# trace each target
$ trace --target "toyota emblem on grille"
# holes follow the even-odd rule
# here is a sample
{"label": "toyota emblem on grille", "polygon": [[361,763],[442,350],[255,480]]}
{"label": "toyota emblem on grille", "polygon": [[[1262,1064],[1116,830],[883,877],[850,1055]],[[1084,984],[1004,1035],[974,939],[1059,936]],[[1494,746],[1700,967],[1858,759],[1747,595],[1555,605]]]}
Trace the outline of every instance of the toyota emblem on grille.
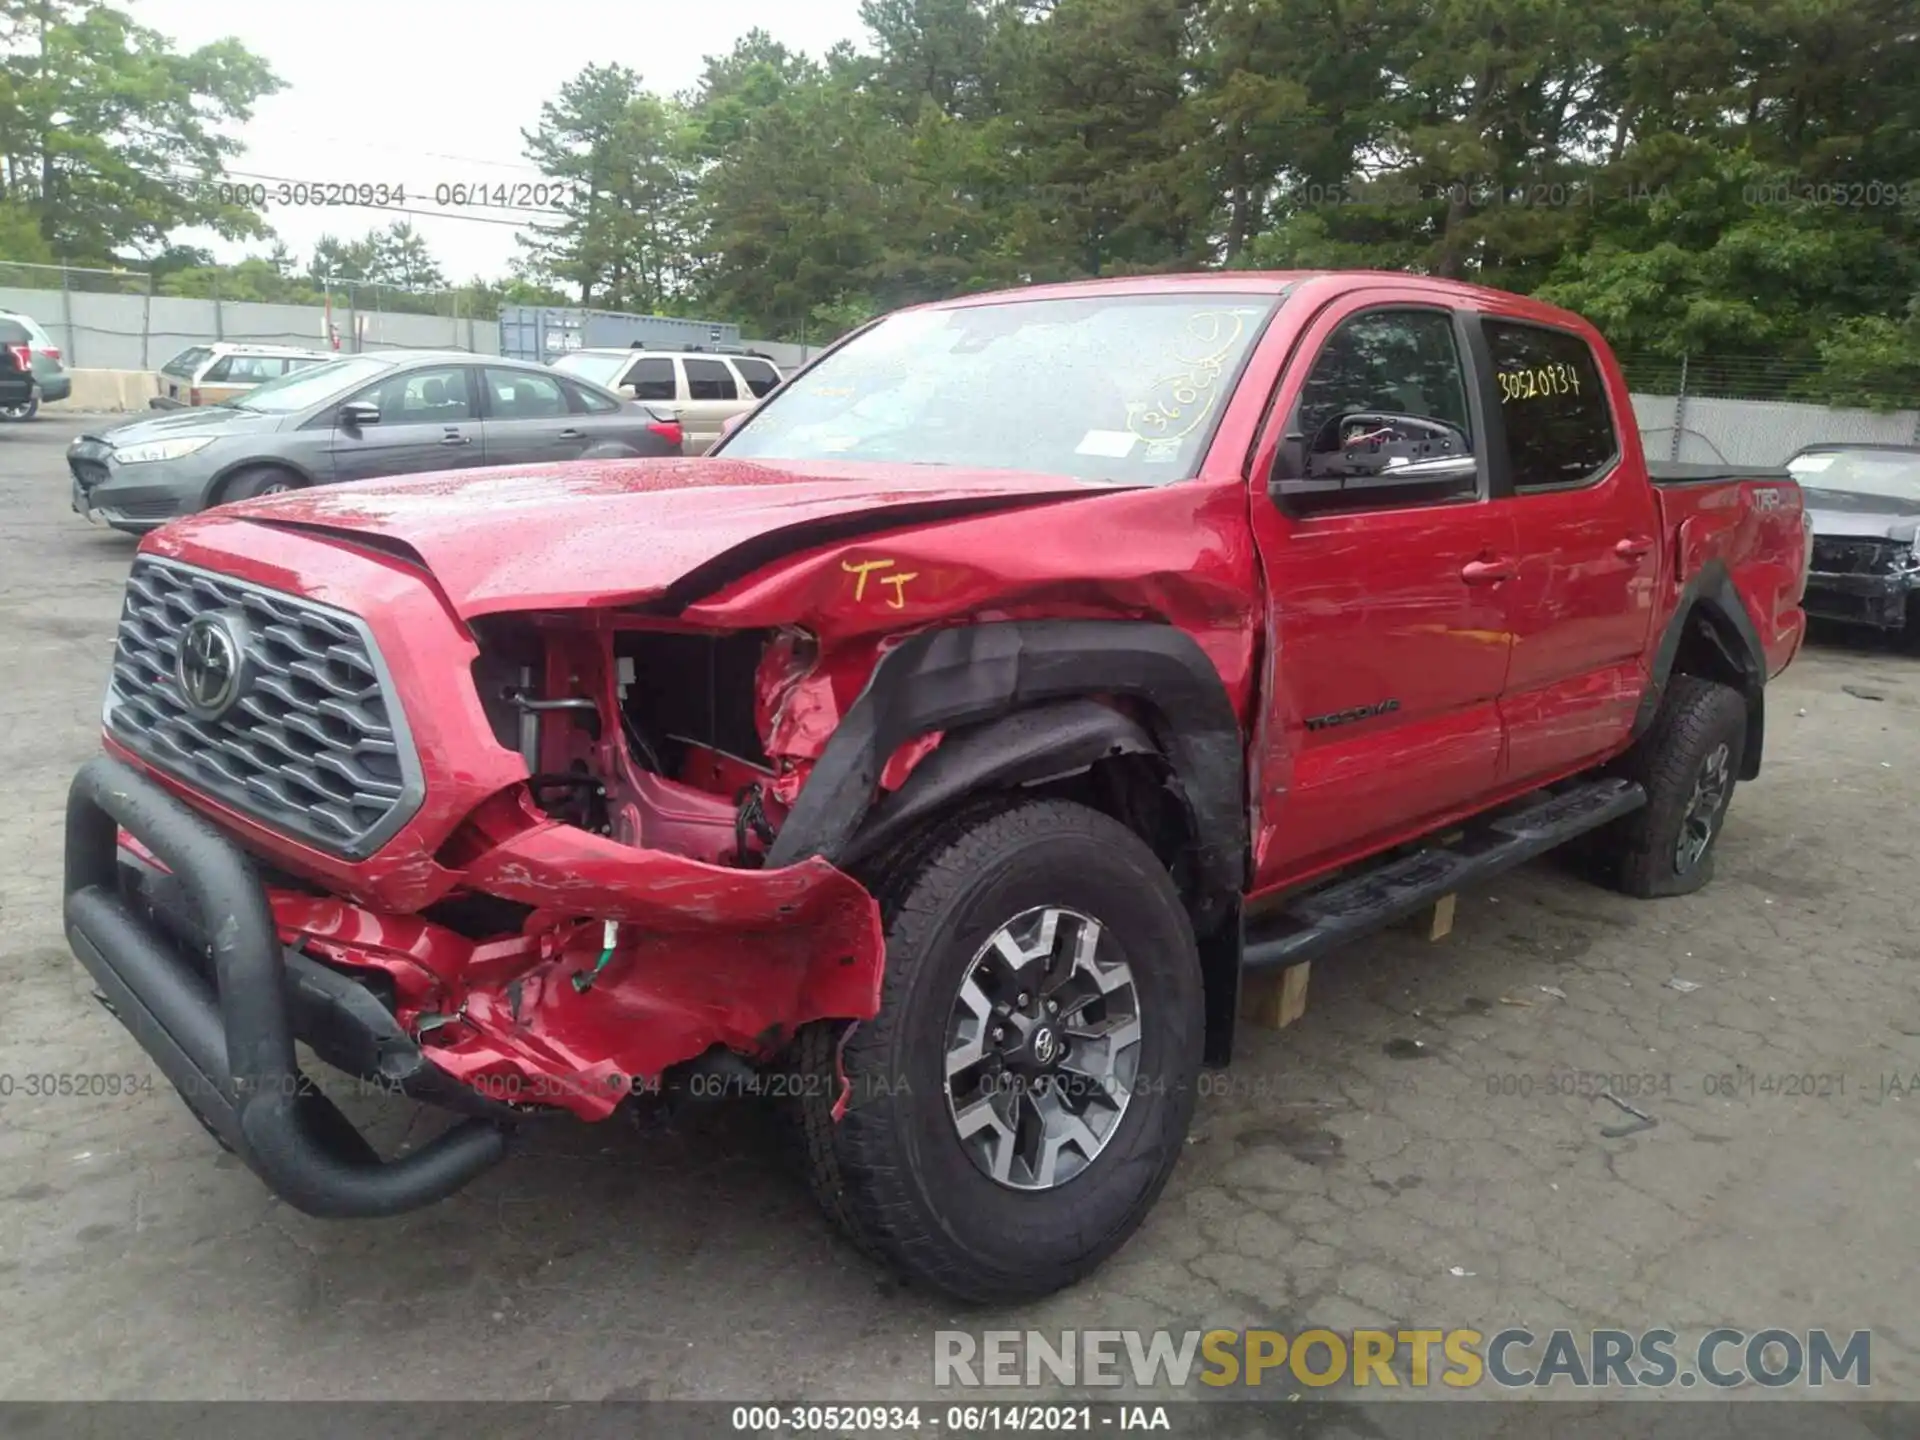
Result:
{"label": "toyota emblem on grille", "polygon": [[181,633],[174,673],[183,702],[191,713],[203,720],[216,720],[230,710],[241,694],[246,653],[245,623],[239,616],[222,612],[199,615]]}

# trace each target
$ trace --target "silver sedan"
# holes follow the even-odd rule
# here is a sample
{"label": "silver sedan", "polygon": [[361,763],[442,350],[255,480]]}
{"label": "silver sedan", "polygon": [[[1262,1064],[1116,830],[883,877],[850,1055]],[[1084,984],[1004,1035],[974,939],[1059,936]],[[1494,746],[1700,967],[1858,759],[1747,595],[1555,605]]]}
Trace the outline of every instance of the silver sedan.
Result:
{"label": "silver sedan", "polygon": [[528,363],[458,352],[405,351],[352,355],[281,377],[220,405],[171,411],[79,437],[68,449],[75,512],[135,534],[213,505],[316,484],[470,467],[570,460],[680,455],[681,429],[671,411],[618,396],[592,383]]}

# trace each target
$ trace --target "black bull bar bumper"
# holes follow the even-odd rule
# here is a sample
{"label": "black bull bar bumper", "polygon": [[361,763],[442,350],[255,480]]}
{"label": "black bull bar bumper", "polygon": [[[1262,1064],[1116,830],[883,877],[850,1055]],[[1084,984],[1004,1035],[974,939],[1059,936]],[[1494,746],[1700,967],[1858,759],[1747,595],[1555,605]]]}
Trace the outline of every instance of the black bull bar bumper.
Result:
{"label": "black bull bar bumper", "polygon": [[[444,1199],[504,1156],[507,1129],[494,1118],[466,1118],[414,1153],[386,1162],[297,1067],[293,1042],[303,1038],[325,1059],[396,1082],[440,1076],[377,1000],[354,981],[282,946],[263,888],[247,855],[189,808],[125,764],[102,755],[80,769],[69,791],[65,854],[65,929],[73,952],[94,978],[114,1015],[128,1028],[206,1126],[287,1202],[307,1214],[335,1219],[393,1215]],[[180,938],[127,898],[121,885],[117,830],[123,826],[165,864],[210,951],[210,970]]]}

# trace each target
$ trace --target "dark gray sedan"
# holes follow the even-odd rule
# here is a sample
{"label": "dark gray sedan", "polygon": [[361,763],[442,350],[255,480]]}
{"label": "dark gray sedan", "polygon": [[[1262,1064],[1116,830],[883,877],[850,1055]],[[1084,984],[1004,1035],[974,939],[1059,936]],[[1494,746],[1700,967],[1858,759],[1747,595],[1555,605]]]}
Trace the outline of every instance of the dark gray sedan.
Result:
{"label": "dark gray sedan", "polygon": [[682,452],[681,428],[671,412],[534,364],[457,352],[402,351],[348,356],[264,383],[232,401],[209,407],[171,411],[77,438],[68,450],[75,512],[135,534],[216,504],[316,484],[459,468],[548,461],[676,455]]}

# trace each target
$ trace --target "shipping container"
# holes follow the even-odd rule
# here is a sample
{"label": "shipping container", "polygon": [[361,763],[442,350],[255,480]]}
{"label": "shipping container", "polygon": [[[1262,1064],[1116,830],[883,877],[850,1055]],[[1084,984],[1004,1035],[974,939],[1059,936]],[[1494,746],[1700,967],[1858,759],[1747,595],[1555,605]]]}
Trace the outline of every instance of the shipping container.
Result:
{"label": "shipping container", "polygon": [[500,354],[507,357],[547,363],[568,352],[584,348],[638,348],[677,351],[740,348],[741,338],[738,325],[671,317],[651,316],[567,307],[502,306],[499,317]]}

